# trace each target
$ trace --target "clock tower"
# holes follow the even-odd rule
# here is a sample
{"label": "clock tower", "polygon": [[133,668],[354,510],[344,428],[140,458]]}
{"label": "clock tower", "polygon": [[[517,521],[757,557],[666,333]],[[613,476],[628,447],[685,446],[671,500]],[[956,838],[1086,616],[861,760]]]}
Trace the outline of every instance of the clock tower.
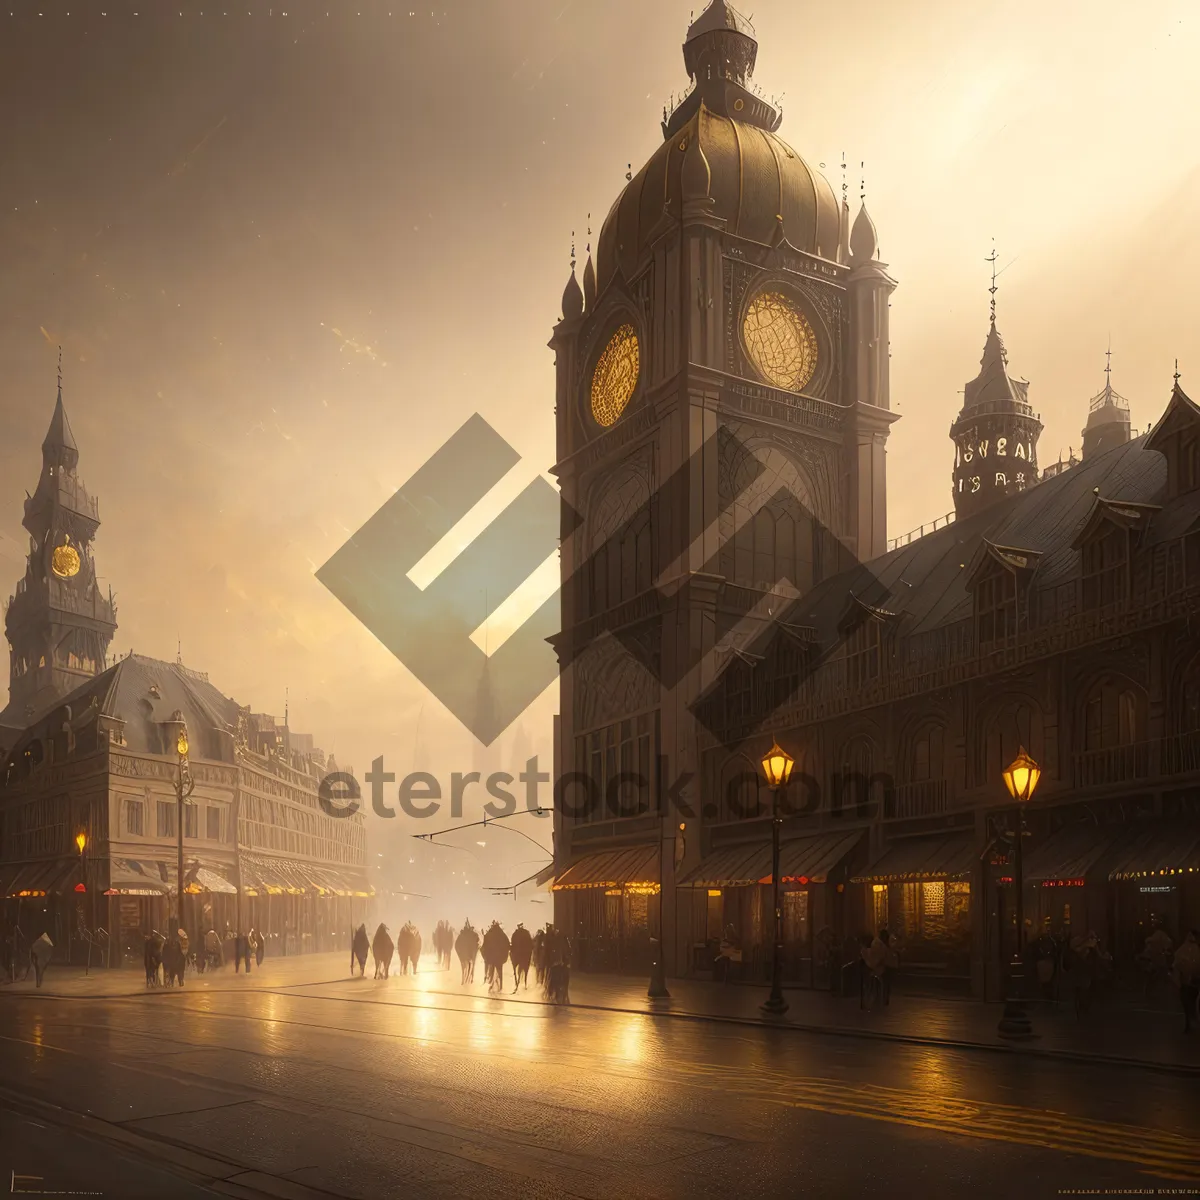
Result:
{"label": "clock tower", "polygon": [[[691,84],[675,108],[663,112],[660,142],[640,169],[631,168],[576,279],[574,260],[551,343],[556,363],[557,476],[569,519],[562,528],[562,671],[556,777],[583,780],[597,801],[579,816],[555,814],[557,863],[576,872],[556,884],[556,920],[603,937],[606,904],[624,928],[663,930],[668,969],[691,953],[664,931],[686,929],[674,920],[674,881],[699,861],[701,823],[719,819],[720,801],[710,782],[700,783],[705,761],[732,759],[694,717],[694,703],[730,650],[726,631],[766,620],[854,555],[863,562],[886,552],[886,439],[897,414],[890,410],[888,298],[896,285],[880,258],[876,229],[864,206],[852,221],[847,198],[780,136],[784,113],[752,83],[759,45],[754,28],[728,0],[712,0],[687,31],[682,58]],[[619,879],[596,855],[630,851]],[[594,895],[578,876],[610,885]],[[669,763],[670,779],[649,769]]]}
{"label": "clock tower", "polygon": [[57,402],[42,448],[42,469],[34,495],[26,499],[23,524],[30,535],[27,569],[6,609],[5,630],[10,648],[10,694],[8,708],[0,715],[0,725],[23,728],[106,667],[106,654],[116,628],[113,600],[100,594],[90,545],[99,526],[98,506],[77,476],[78,451],[63,404],[60,373]]}
{"label": "clock tower", "polygon": [[1006,351],[993,317],[985,344],[979,375],[965,386],[963,406],[949,433],[954,443],[953,493],[956,515],[960,520],[973,515],[1005,497],[1022,491],[1038,482],[1037,442],[1043,427],[1027,400],[1029,382],[1010,376]]}

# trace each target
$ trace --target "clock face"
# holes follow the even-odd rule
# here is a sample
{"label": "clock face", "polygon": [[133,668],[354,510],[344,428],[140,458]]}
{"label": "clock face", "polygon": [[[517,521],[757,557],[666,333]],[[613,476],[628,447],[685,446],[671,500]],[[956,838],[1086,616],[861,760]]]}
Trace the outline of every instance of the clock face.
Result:
{"label": "clock face", "polygon": [[811,324],[797,302],[781,291],[768,290],[759,293],[750,301],[743,323],[743,338],[747,355],[764,380],[773,386],[793,392],[802,391],[812,379],[818,363],[818,342]]}
{"label": "clock face", "polygon": [[591,386],[590,401],[593,418],[602,427],[610,427],[619,419],[634,394],[640,374],[640,347],[633,325],[625,323],[615,331],[596,363]]}
{"label": "clock face", "polygon": [[53,572],[61,578],[70,578],[76,576],[81,568],[81,560],[77,550],[67,542],[55,548],[52,555],[51,564]]}

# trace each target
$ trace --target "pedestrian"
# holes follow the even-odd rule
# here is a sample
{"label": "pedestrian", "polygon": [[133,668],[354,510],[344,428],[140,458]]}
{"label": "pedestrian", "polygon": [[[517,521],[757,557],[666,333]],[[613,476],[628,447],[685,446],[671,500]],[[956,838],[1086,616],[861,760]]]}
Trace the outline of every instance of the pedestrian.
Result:
{"label": "pedestrian", "polygon": [[1174,956],[1173,970],[1180,993],[1180,998],[1184,1013],[1184,1034],[1191,1032],[1192,1024],[1198,1017],[1197,1009],[1200,1002],[1200,931],[1191,928]]}
{"label": "pedestrian", "polygon": [[265,937],[260,931],[255,933],[255,955],[256,965],[261,967],[265,953]]}
{"label": "pedestrian", "polygon": [[53,943],[44,932],[33,944],[31,950],[31,956],[35,971],[36,987],[41,987],[45,970],[49,964],[53,953]]}

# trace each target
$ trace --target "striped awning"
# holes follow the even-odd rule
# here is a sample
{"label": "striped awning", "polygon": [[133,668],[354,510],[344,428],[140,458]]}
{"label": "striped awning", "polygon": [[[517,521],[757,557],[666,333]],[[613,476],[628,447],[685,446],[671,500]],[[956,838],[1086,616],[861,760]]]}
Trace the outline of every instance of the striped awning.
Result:
{"label": "striped awning", "polygon": [[155,860],[133,859],[113,857],[110,861],[110,890],[120,895],[165,895],[174,890],[174,868],[169,875],[167,863]]}
{"label": "striped awning", "polygon": [[81,878],[79,859],[53,859],[26,863],[10,864],[0,869],[0,895],[7,897],[38,897],[70,891]]}
{"label": "striped awning", "polygon": [[588,888],[658,887],[660,867],[659,847],[651,845],[599,852],[582,858],[570,866],[558,877],[553,886],[554,891]]}
{"label": "striped awning", "polygon": [[683,886],[716,888],[744,886],[757,884],[765,877],[769,880],[771,869],[772,850],[769,844],[765,846],[756,843],[752,845],[745,844],[723,848],[710,855],[696,868],[680,881]]}
{"label": "striped awning", "polygon": [[1093,821],[1066,826],[1027,852],[1023,864],[1023,876],[1027,882],[1042,884],[1085,881],[1114,841],[1114,830],[1098,827]]}
{"label": "striped awning", "polygon": [[921,837],[898,840],[866,871],[854,877],[852,883],[877,883],[966,880],[970,878],[978,858],[970,835],[955,834],[936,837]]}
{"label": "striped awning", "polygon": [[365,878],[322,865],[289,859],[244,854],[240,856],[242,890],[249,895],[296,895],[311,894],[350,897],[368,897],[375,894]]}
{"label": "striped awning", "polygon": [[1166,820],[1140,828],[1135,826],[1115,842],[1112,853],[1100,865],[1109,880],[1118,880],[1200,873],[1200,822]]}
{"label": "striped awning", "polygon": [[787,841],[781,846],[780,877],[782,883],[824,883],[828,877],[853,851],[863,836],[863,831],[859,829],[826,833]]}
{"label": "striped awning", "polygon": [[[780,857],[780,883],[823,883],[854,849],[862,836],[862,830],[844,830],[790,839],[782,843]],[[717,888],[772,883],[772,846],[768,843],[725,847],[711,855],[681,881],[684,886]]]}

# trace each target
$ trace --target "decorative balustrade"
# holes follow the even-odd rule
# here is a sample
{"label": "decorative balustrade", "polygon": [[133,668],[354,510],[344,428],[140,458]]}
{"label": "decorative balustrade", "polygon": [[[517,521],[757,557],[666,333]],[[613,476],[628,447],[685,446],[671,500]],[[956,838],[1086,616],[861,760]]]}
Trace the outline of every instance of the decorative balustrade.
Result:
{"label": "decorative balustrade", "polygon": [[908,819],[943,815],[950,809],[948,780],[942,779],[928,780],[896,784],[885,804],[884,818],[890,820]]}
{"label": "decorative balustrade", "polygon": [[1082,788],[1131,783],[1149,778],[1156,767],[1158,743],[1147,741],[1085,752],[1074,756],[1073,779],[1075,787]]}

